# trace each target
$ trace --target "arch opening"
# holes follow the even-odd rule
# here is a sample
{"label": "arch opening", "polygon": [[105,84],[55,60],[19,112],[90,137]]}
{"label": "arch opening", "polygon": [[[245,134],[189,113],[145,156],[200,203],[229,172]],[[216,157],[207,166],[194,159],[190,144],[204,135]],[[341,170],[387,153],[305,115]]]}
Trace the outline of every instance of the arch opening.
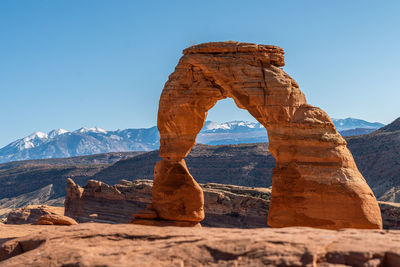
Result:
{"label": "arch opening", "polygon": [[206,117],[205,124],[202,128],[201,132],[196,136],[196,144],[215,145],[234,145],[244,143],[268,143],[268,138],[266,129],[249,114],[247,110],[238,108],[232,99],[228,97],[217,102],[208,112]]}

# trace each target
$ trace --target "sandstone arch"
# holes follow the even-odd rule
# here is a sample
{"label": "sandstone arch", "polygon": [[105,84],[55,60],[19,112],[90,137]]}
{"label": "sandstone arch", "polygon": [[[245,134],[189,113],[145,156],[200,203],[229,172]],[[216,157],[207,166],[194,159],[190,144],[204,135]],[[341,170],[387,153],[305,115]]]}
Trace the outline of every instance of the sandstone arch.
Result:
{"label": "sandstone arch", "polygon": [[184,50],[183,55],[178,64],[166,83],[159,102],[158,127],[161,137],[159,154],[163,158],[155,167],[152,207],[157,213],[159,218],[167,220],[199,222],[204,218],[202,190],[189,173],[184,160],[194,144],[197,135],[203,126],[208,110],[213,107],[218,100],[229,97],[233,98],[238,107],[246,109],[263,125],[267,128],[270,143],[269,148],[277,163],[273,172],[273,185],[268,224],[273,227],[298,226],[308,226],[332,229],[348,227],[361,228],[382,228],[381,215],[376,199],[357,168],[344,140],[336,130],[329,116],[319,108],[308,105],[297,83],[279,67],[284,66],[284,52],[280,47],[233,42],[219,42],[196,45]]}

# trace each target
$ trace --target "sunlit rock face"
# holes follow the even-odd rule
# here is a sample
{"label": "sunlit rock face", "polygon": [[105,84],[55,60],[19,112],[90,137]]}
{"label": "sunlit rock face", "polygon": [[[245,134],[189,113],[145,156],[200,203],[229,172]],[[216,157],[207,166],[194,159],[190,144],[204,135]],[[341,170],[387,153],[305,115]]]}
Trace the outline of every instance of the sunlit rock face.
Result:
{"label": "sunlit rock face", "polygon": [[189,172],[184,160],[195,143],[197,135],[203,127],[208,112],[219,100],[229,97],[233,99],[239,108],[248,110],[251,115],[268,130],[269,149],[276,160],[273,176],[273,185],[268,222],[271,227],[306,226],[333,229],[349,227],[354,228],[382,228],[382,223],[378,204],[372,192],[357,168],[351,154],[346,146],[346,142],[337,131],[332,121],[324,111],[308,104],[296,81],[283,71],[280,67],[284,66],[284,53],[281,47],[234,42],[218,42],[201,44],[185,49],[178,64],[166,83],[159,102],[158,127],[161,136],[159,153],[162,159],[155,167],[152,207],[161,219],[180,221],[200,221],[204,219],[204,203],[203,192]]}

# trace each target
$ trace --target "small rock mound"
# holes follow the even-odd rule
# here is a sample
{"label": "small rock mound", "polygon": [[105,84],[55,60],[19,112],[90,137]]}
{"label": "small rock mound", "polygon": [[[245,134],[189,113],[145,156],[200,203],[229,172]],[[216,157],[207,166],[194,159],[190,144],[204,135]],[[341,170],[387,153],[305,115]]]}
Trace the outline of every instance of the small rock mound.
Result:
{"label": "small rock mound", "polygon": [[36,222],[39,218],[40,217],[44,215],[63,215],[64,213],[64,208],[62,207],[56,207],[44,205],[29,205],[24,207],[13,210],[10,212],[7,218],[7,224],[32,224]]}
{"label": "small rock mound", "polygon": [[48,214],[42,216],[37,220],[36,225],[77,225],[78,223],[73,219],[69,217],[61,215],[53,214]]}

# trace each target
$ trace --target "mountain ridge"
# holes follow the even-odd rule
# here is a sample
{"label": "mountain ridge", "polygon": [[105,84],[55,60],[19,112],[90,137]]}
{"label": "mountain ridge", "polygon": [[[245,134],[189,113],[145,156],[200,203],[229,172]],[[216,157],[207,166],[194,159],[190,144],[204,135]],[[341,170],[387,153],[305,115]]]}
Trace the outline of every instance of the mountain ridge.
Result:
{"label": "mountain ridge", "polygon": [[[127,129],[122,130],[108,131],[98,127],[83,127],[73,131],[68,131],[62,128],[53,130],[47,133],[41,132],[35,132],[28,136],[17,140],[0,149],[0,163],[21,160],[39,159],[48,158],[62,158],[95,154],[113,152],[144,151],[151,151],[159,148],[159,134],[156,126],[149,128]],[[259,122],[239,121],[232,121],[219,123],[211,121],[206,121],[204,126],[197,137],[197,143],[213,145],[222,145],[246,143],[257,143],[268,142],[268,138],[266,130]],[[372,123],[362,120],[351,118],[345,119],[332,119],[338,130],[344,135],[356,135],[369,133],[384,125],[379,123]]]}

